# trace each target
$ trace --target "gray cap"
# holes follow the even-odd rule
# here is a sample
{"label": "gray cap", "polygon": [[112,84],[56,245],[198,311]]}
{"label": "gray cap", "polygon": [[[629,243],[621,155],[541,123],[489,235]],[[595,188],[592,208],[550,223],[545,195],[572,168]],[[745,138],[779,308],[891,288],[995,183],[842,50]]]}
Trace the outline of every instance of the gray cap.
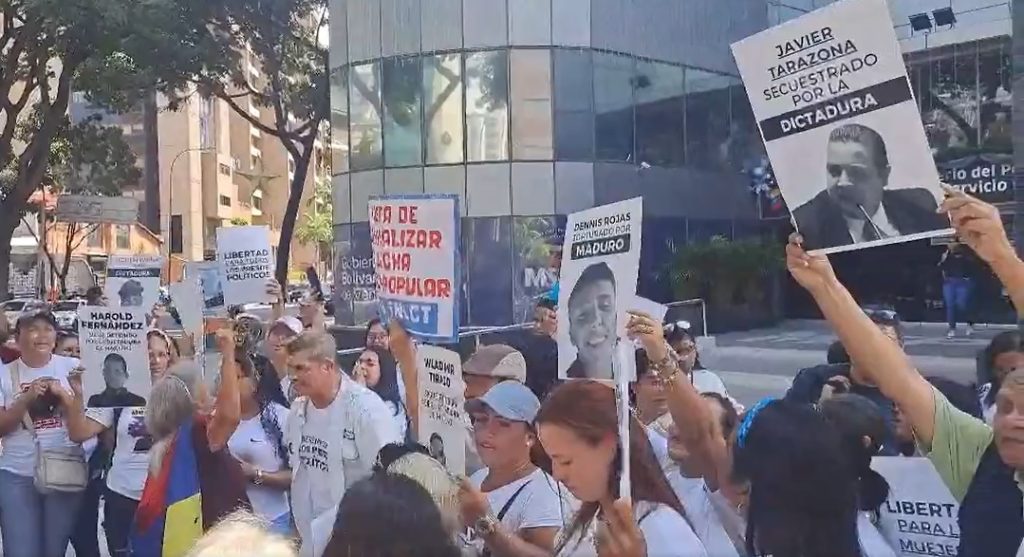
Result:
{"label": "gray cap", "polygon": [[464,363],[462,369],[464,373],[473,375],[515,380],[521,383],[525,383],[527,374],[525,358],[522,354],[510,346],[502,344],[482,346]]}
{"label": "gray cap", "polygon": [[465,403],[466,412],[480,412],[489,409],[502,418],[509,420],[533,424],[540,407],[540,402],[531,390],[521,383],[513,381],[504,381],[494,386],[479,398],[470,400]]}

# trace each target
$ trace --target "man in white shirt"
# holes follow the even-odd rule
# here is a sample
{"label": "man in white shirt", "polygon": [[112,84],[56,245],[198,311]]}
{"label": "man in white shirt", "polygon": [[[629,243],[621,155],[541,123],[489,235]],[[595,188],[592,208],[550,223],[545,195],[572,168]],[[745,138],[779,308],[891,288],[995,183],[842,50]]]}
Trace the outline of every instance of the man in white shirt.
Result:
{"label": "man in white shirt", "polygon": [[304,557],[320,557],[331,537],[339,504],[348,486],[370,475],[380,449],[388,443],[401,443],[401,437],[388,407],[375,393],[351,380],[340,371],[336,362],[336,345],[332,337],[321,330],[310,330],[301,334],[287,345],[289,371],[298,397],[292,405],[287,426],[286,441],[293,472],[291,493],[293,514],[301,539],[300,554]]}

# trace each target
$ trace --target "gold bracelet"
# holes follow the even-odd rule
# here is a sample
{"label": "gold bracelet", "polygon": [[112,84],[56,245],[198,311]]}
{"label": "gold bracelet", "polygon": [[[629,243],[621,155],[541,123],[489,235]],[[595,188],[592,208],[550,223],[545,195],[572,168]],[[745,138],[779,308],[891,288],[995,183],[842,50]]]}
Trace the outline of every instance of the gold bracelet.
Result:
{"label": "gold bracelet", "polygon": [[670,382],[681,371],[676,360],[670,351],[664,358],[656,362],[651,362],[649,368],[658,379],[664,383]]}

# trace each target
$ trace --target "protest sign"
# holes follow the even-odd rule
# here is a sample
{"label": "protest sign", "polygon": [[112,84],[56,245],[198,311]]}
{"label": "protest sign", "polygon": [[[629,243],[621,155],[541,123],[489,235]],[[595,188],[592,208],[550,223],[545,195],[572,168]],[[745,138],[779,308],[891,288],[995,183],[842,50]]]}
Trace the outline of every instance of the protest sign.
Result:
{"label": "protest sign", "polygon": [[104,293],[112,307],[140,307],[149,313],[159,301],[161,276],[164,259],[158,255],[112,255],[109,260],[104,288]]}
{"label": "protest sign", "polygon": [[249,303],[275,303],[275,297],[267,292],[267,284],[273,277],[273,254],[270,242],[269,228],[265,226],[239,226],[217,228],[217,257],[223,268],[225,305],[231,306]]}
{"label": "protest sign", "polygon": [[558,324],[557,340],[560,379],[585,378],[612,381],[615,349],[619,342],[631,343],[626,339],[625,328],[628,317],[627,310],[632,309],[635,301],[641,246],[642,198],[636,198],[569,214],[564,241],[557,312]]}
{"label": "protest sign", "polygon": [[198,337],[202,335],[203,329],[203,297],[199,277],[188,277],[181,282],[170,284],[169,291],[172,306],[176,311],[184,330],[188,333]]}
{"label": "protest sign", "polygon": [[[84,394],[90,406],[110,404],[96,401],[112,398],[123,389],[128,389],[128,398],[122,393],[117,395],[116,399],[126,401],[123,406],[143,406],[151,388],[146,335],[148,330],[146,312],[140,308],[117,308],[94,306],[82,306],[79,311],[79,331],[83,366],[86,370],[83,379]],[[98,394],[97,400],[88,399]]]}
{"label": "protest sign", "polygon": [[137,222],[139,214],[140,201],[136,198],[124,196],[61,195],[57,198],[56,219],[61,222],[88,223],[102,224],[107,223],[126,225],[131,225]]}
{"label": "protest sign", "polygon": [[947,217],[935,213],[943,193],[885,0],[843,0],[734,43],[732,49],[782,194],[808,250],[830,253],[943,235],[950,226]]}
{"label": "protest sign", "polygon": [[370,229],[377,297],[380,303],[380,316],[385,322],[396,318],[414,337],[439,342],[456,342],[459,328],[460,241],[458,196],[453,195],[424,195],[372,196],[369,203]]}
{"label": "protest sign", "polygon": [[419,380],[419,442],[429,448],[430,454],[454,474],[465,474],[465,448],[467,440],[466,421],[463,414],[464,394],[461,360],[458,353],[431,345],[420,345],[417,350]]}
{"label": "protest sign", "polygon": [[201,294],[203,317],[209,317],[221,316],[226,314],[223,279],[223,269],[219,262],[213,261],[204,261],[200,262],[189,262],[186,266],[186,278],[199,280]]}
{"label": "protest sign", "polygon": [[958,554],[960,532],[957,521],[959,506],[929,460],[923,457],[875,457],[872,461],[872,468],[886,478],[890,486],[890,494],[880,510],[879,529],[896,553],[903,557],[915,557],[923,555],[954,557]]}

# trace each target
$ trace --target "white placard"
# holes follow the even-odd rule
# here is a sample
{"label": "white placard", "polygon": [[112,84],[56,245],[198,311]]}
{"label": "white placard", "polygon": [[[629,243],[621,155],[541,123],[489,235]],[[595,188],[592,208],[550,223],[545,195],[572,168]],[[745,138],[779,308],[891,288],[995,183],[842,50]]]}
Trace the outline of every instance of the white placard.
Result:
{"label": "white placard", "polygon": [[181,282],[170,284],[169,291],[172,305],[177,310],[183,329],[197,338],[201,337],[204,329],[203,322],[203,295],[198,276],[185,279]]}
{"label": "white placard", "polygon": [[392,319],[399,320],[410,334],[422,340],[441,342],[456,342],[459,329],[460,249],[460,217],[458,196],[423,194],[372,197],[369,203],[370,227],[377,295],[382,319],[386,322]]}
{"label": "white placard", "polygon": [[109,260],[104,287],[104,292],[111,306],[116,307],[140,308],[150,313],[160,299],[160,287],[164,258],[159,255],[112,255]]}
{"label": "white placard", "polygon": [[239,226],[217,228],[217,257],[223,267],[224,277],[224,297],[227,307],[249,303],[275,303],[274,296],[267,292],[267,284],[273,277],[273,251],[271,246],[269,228],[265,226]]}
{"label": "white placard", "polygon": [[630,309],[640,311],[650,315],[659,323],[663,323],[666,315],[669,309],[667,306],[640,296],[635,296],[633,305]]}
{"label": "white placard", "polygon": [[199,281],[201,291],[202,309],[204,317],[218,317],[226,314],[226,308],[224,294],[224,286],[223,269],[219,262],[213,261],[203,261],[199,262],[189,262],[186,266],[186,277],[190,279],[195,278]]}
{"label": "white placard", "polygon": [[419,380],[419,442],[428,448],[432,456],[441,462],[452,474],[465,474],[465,450],[467,439],[467,429],[464,414],[464,388],[461,361],[458,353],[432,345],[421,345],[417,348]]}
{"label": "white placard", "polygon": [[[85,371],[83,379],[84,394],[90,406],[96,405],[88,399],[98,394],[103,398],[110,398],[125,388],[135,398],[134,403],[125,406],[144,406],[151,388],[151,377],[149,369],[146,335],[148,330],[146,312],[138,308],[118,308],[94,306],[82,306],[79,311],[79,330],[82,360]],[[117,400],[127,400],[122,392],[117,396]]]}
{"label": "white placard", "polygon": [[642,198],[635,198],[568,215],[564,244],[557,312],[558,328],[556,339],[558,343],[559,375],[560,379],[585,378],[612,381],[615,349],[618,342],[629,343],[624,329],[628,318],[627,310],[632,309],[635,301],[641,250]]}
{"label": "white placard", "polygon": [[732,49],[779,185],[807,249],[827,253],[914,240],[944,234],[949,228],[948,218],[935,212],[943,193],[885,0],[843,0],[734,43]]}
{"label": "white placard", "polygon": [[880,510],[879,530],[900,557],[918,557],[922,555],[930,555],[954,557],[958,554],[960,532],[957,521],[959,506],[929,460],[923,457],[874,457],[871,467],[885,477],[890,486],[890,495]]}

